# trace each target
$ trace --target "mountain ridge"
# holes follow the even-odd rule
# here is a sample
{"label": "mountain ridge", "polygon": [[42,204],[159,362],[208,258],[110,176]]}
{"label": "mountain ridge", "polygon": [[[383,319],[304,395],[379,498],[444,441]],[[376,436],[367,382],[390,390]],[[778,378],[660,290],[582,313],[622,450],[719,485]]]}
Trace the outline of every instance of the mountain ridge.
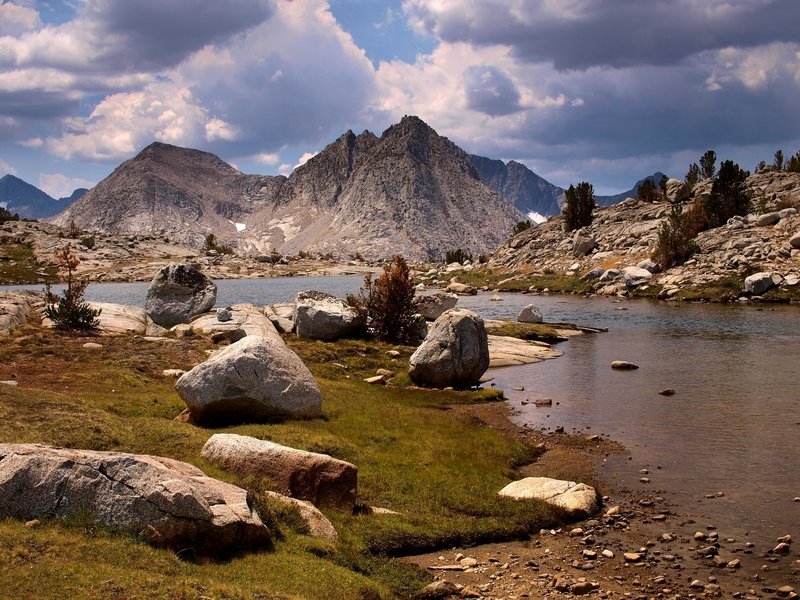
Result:
{"label": "mountain ridge", "polygon": [[57,214],[73,203],[80,195],[76,189],[70,197],[55,199],[37,187],[11,174],[7,174],[0,179],[0,206],[4,206],[11,214],[17,214],[21,217],[37,219],[51,217]]}

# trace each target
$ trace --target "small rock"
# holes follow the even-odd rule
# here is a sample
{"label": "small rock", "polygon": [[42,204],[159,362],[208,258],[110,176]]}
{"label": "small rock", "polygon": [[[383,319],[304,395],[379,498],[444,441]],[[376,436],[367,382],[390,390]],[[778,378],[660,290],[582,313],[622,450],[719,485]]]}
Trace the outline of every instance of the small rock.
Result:
{"label": "small rock", "polygon": [[794,593],[794,588],[788,585],[786,585],[781,587],[776,590],[776,594],[780,597],[787,597]]}
{"label": "small rock", "polygon": [[792,540],[791,535],[787,535],[777,538],[776,542],[779,543],[791,544]]}
{"label": "small rock", "polygon": [[626,562],[637,562],[641,560],[642,559],[642,555],[638,553],[631,552],[623,553],[623,557]]}
{"label": "small rock", "polygon": [[225,308],[221,308],[217,309],[216,314],[217,321],[222,322],[227,322],[232,320],[233,316],[230,308],[229,307]]}
{"label": "small rock", "polygon": [[34,528],[40,525],[41,523],[39,519],[33,519],[25,522],[25,527],[28,528]]}
{"label": "small rock", "polygon": [[494,295],[490,297],[490,301],[496,302],[499,301],[503,301],[503,299],[501,296],[497,295]]}
{"label": "small rock", "polygon": [[675,394],[675,390],[671,388],[666,388],[668,389],[661,390],[658,394],[665,396],[671,396]]}
{"label": "small rock", "polygon": [[790,545],[784,542],[777,545],[771,552],[774,554],[786,554],[790,553],[791,549]]}
{"label": "small rock", "polygon": [[611,364],[612,369],[621,370],[634,370],[640,367],[634,363],[622,360],[614,360]]}
{"label": "small rock", "polygon": [[385,377],[382,375],[377,375],[367,378],[365,378],[364,381],[370,384],[385,384]]}
{"label": "small rock", "polygon": [[582,595],[589,594],[594,589],[594,585],[590,582],[579,582],[570,586],[570,590],[573,594],[578,595]]}
{"label": "small rock", "polygon": [[182,376],[186,371],[179,369],[165,369],[161,372],[163,376],[173,378],[178,378]]}
{"label": "small rock", "polygon": [[601,553],[603,557],[611,559],[615,556],[614,552],[608,549],[604,549]]}
{"label": "small rock", "polygon": [[418,595],[419,598],[432,599],[444,598],[458,594],[458,589],[455,584],[447,580],[437,580],[423,588]]}
{"label": "small rock", "polygon": [[84,343],[82,347],[86,349],[99,349],[103,348],[103,345],[98,343],[92,342],[86,342],[88,343]]}
{"label": "small rock", "polygon": [[13,387],[17,387],[19,383],[15,380],[0,380],[0,385],[3,385]]}
{"label": "small rock", "polygon": [[534,401],[534,405],[542,407],[543,406],[552,406],[552,399],[548,398],[539,398]]}

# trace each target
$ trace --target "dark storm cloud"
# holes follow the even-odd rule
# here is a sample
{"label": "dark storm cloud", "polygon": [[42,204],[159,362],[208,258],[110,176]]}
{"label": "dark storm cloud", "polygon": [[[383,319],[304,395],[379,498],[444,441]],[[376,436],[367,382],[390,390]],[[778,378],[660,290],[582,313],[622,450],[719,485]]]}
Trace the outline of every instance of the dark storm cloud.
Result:
{"label": "dark storm cloud", "polygon": [[210,43],[214,43],[256,26],[271,17],[274,12],[273,0],[230,0],[210,2],[191,0],[91,0],[82,17],[95,26],[100,50],[94,61],[110,67],[132,71],[153,71],[177,65],[190,54]]}
{"label": "dark storm cloud", "polygon": [[492,116],[496,116],[510,114],[521,110],[519,93],[512,79],[499,68],[488,65],[467,67],[463,75],[463,80],[467,101],[467,106],[471,109]]}
{"label": "dark storm cloud", "polygon": [[476,3],[469,0],[448,4],[446,8],[433,7],[423,0],[409,0],[405,6],[410,17],[419,27],[447,42],[466,42],[478,45],[507,44],[516,58],[524,62],[550,62],[559,70],[584,69],[594,66],[627,67],[646,64],[659,65],[675,64],[697,53],[729,46],[753,47],[773,42],[800,42],[800,3],[796,0],[740,0],[697,2],[686,0],[614,0],[550,3],[556,9],[548,9],[541,0],[531,0],[515,3],[492,1]]}
{"label": "dark storm cloud", "polygon": [[0,92],[0,116],[10,117],[17,121],[60,118],[72,114],[78,109],[80,104],[78,100],[71,99],[60,93],[46,93],[36,90],[29,91],[9,92]]}

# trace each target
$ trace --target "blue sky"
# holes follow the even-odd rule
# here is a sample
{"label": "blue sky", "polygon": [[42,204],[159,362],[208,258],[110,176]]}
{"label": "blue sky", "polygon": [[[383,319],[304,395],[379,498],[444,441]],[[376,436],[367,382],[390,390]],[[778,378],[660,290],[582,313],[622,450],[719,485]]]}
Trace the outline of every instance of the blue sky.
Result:
{"label": "blue sky", "polygon": [[12,173],[56,196],[68,195],[75,187],[91,186],[154,140],[211,151],[247,173],[286,174],[347,130],[381,132],[406,114],[415,114],[469,152],[523,163],[561,187],[587,179],[599,193],[617,193],[656,169],[678,177],[708,148],[752,171],[759,160],[769,161],[778,147],[787,155],[800,151],[800,119],[796,113],[800,81],[800,27],[800,3],[796,0],[497,0],[136,0],[0,0],[0,174]]}

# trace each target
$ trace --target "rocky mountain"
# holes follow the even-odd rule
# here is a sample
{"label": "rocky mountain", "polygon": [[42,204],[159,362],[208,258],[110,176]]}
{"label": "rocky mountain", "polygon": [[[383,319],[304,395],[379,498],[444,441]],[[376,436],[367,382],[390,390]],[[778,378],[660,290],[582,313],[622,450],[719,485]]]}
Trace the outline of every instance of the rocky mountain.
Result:
{"label": "rocky mountain", "polygon": [[467,154],[416,117],[405,117],[378,137],[367,131],[357,136],[350,130],[287,177],[244,175],[211,153],[155,143],[124,163],[53,222],[64,225],[72,218],[80,228],[109,232],[157,233],[200,246],[207,233],[215,233],[220,243],[232,245],[245,252],[266,253],[274,249],[290,255],[303,251],[382,258],[398,253],[413,259],[441,258],[449,250],[461,249],[476,255],[491,252],[507,238],[514,224],[524,217],[501,196],[482,182]]}
{"label": "rocky mountain", "polygon": [[60,210],[63,210],[88,193],[89,189],[85,188],[78,188],[73,191],[71,195],[66,197],[62,197],[57,200],[58,201]]}
{"label": "rocky mountain", "polygon": [[[684,264],[659,273],[648,261],[655,247],[659,229],[672,209],[669,202],[642,202],[632,199],[595,210],[593,224],[575,232],[563,232],[563,218],[559,216],[515,236],[497,250],[489,263],[489,267],[523,273],[552,271],[590,277],[593,270],[598,277],[594,291],[603,294],[625,294],[630,288],[643,282],[663,286],[665,296],[672,296],[682,288],[725,280],[731,276],[743,277],[757,271],[770,273],[779,285],[794,286],[800,282],[800,174],[768,171],[750,176],[746,181],[753,199],[751,215],[731,219],[726,225],[701,232],[695,239],[698,251]],[[626,273],[641,275],[642,268],[633,270],[640,265],[656,272],[632,285]],[[711,181],[702,181],[694,188],[693,195],[709,193]],[[682,206],[688,211],[689,201]]]}
{"label": "rocky mountain", "polygon": [[564,190],[552,184],[532,171],[524,165],[513,160],[506,163],[500,160],[471,155],[470,160],[480,175],[482,181],[500,193],[519,210],[526,215],[533,212],[543,216],[555,215],[560,213],[560,208],[563,203]]}
{"label": "rocky mountain", "polygon": [[56,200],[38,188],[13,175],[8,174],[0,179],[0,206],[4,206],[11,214],[19,214],[20,217],[38,219],[51,217],[62,211],[72,203],[76,192],[70,197]]}
{"label": "rocky mountain", "polygon": [[69,208],[51,221],[63,227],[72,220],[79,228],[107,233],[163,233],[171,238],[198,246],[203,244],[207,232],[222,238],[234,237],[238,231],[236,225],[272,198],[285,178],[245,175],[212,154],[157,142],[148,146],[133,158],[123,163]]}
{"label": "rocky mountain", "polygon": [[[526,166],[513,160],[506,163],[500,160],[471,155],[471,162],[480,174],[481,180],[502,195],[525,215],[534,212],[544,216],[559,215],[565,200],[564,189],[552,184],[532,171]],[[651,180],[657,187],[664,175],[659,171],[638,181],[631,189],[618,194],[605,196],[601,195],[596,196],[597,206],[610,206],[631,197],[635,198],[639,187],[647,180]]]}
{"label": "rocky mountain", "polygon": [[628,198],[636,198],[639,187],[649,180],[655,185],[657,189],[659,188],[662,178],[667,176],[658,171],[653,174],[637,181],[631,189],[618,194],[606,196],[596,196],[596,204],[599,206],[610,206],[626,200]]}

